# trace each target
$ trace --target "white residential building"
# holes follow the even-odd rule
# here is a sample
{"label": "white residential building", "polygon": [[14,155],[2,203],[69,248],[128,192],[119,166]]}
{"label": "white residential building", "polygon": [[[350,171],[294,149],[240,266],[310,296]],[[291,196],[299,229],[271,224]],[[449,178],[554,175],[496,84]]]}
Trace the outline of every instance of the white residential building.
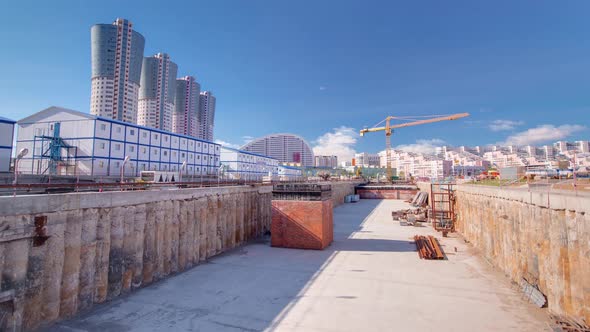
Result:
{"label": "white residential building", "polygon": [[[397,169],[398,176],[405,177],[423,177],[433,179],[441,179],[450,176],[452,173],[452,161],[443,159],[432,155],[428,155],[420,153],[410,152],[399,150],[391,150],[391,167]],[[385,150],[379,153],[381,160],[381,166],[386,168],[386,163]],[[448,150],[446,149],[438,151],[441,153]]]}
{"label": "white residential building", "polygon": [[127,20],[119,18],[112,24],[98,24],[91,27],[91,87],[90,113],[102,117],[136,124],[137,120],[138,95],[140,84],[140,78],[145,40],[143,36],[134,30],[132,23]]}
{"label": "white residential building", "polygon": [[337,156],[316,155],[314,158],[314,165],[315,167],[326,168],[334,168],[338,167],[338,160]]}
{"label": "white residential building", "polygon": [[499,168],[514,167],[521,166],[525,166],[527,162],[526,159],[518,155],[517,153],[505,152],[498,149],[498,150],[487,152],[484,153],[483,158],[488,161],[493,165]]}
{"label": "white residential building", "polygon": [[[0,172],[8,172],[10,168],[12,153],[14,130],[15,121],[2,117],[0,117]],[[17,152],[21,150],[17,150]]]}
{"label": "white residential building", "polygon": [[199,137],[203,139],[212,141],[214,138],[214,124],[216,104],[216,97],[209,91],[204,91],[200,93],[199,106],[198,120],[199,132]]}
{"label": "white residential building", "polygon": [[28,148],[30,152],[19,164],[19,171],[23,173],[36,174],[84,175],[97,176],[119,176],[125,158],[129,156],[129,161],[124,166],[124,176],[138,176],[142,170],[150,170],[178,172],[184,163],[183,175],[216,175],[220,164],[220,145],[192,137],[140,126],[59,107],[51,107],[18,121],[17,149]]}
{"label": "white residential building", "polygon": [[137,124],[147,127],[154,128],[166,131],[172,131],[172,115],[175,105],[177,65],[171,61],[169,55],[165,53],[159,53],[151,57],[145,57],[142,64],[140,85],[138,101],[138,109]]}
{"label": "white residential building", "polygon": [[578,152],[582,153],[586,153],[590,152],[590,142],[588,141],[576,141],[575,144]]}
{"label": "white residential building", "polygon": [[379,154],[372,154],[364,152],[363,153],[359,153],[355,154],[355,164],[356,166],[365,167],[376,166],[380,166],[380,158]]}
{"label": "white residential building", "polygon": [[293,134],[272,134],[267,136],[255,139],[251,141],[242,147],[241,150],[249,151],[254,153],[271,157],[276,159],[283,163],[290,163],[299,164],[303,166],[314,166],[314,155],[312,150],[308,143],[301,137]]}
{"label": "white residential building", "polygon": [[259,180],[266,176],[277,177],[279,172],[279,163],[276,159],[253,153],[222,146],[221,149],[220,161],[224,168],[225,176],[230,179]]}

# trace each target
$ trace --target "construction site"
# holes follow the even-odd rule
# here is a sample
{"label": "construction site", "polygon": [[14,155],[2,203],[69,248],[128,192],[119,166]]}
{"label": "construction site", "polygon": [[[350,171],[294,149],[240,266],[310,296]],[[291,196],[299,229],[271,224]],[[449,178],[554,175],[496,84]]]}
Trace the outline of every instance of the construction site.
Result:
{"label": "construction site", "polygon": [[[123,170],[120,181],[104,181],[36,183],[33,176],[25,183],[0,185],[5,195],[0,197],[0,327],[7,331],[360,331],[404,330],[421,331],[590,331],[590,231],[589,222],[590,196],[586,192],[535,187],[503,187],[447,181],[394,181],[388,154],[386,183],[369,183],[362,178],[334,181],[299,178],[295,180],[227,181],[213,176],[199,180],[125,182]],[[388,116],[383,127],[364,128],[361,133],[384,132],[388,152],[393,129],[461,118],[469,114],[458,114],[393,124]]]}
{"label": "construction site", "polygon": [[140,190],[113,188],[104,191],[4,196],[0,198],[1,321],[3,330],[88,331],[185,331],[204,330],[227,331],[351,331],[366,330],[473,331],[587,331],[590,317],[590,231],[588,224],[590,196],[580,193],[448,183],[365,184],[361,181],[228,184],[217,187],[183,187],[178,185]]}

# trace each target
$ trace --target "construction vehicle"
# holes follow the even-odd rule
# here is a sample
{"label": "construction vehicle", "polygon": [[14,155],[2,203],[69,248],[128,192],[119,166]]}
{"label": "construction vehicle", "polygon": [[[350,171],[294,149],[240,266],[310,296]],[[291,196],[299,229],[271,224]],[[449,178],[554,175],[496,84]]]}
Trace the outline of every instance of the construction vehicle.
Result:
{"label": "construction vehicle", "polygon": [[[389,116],[373,127],[360,130],[360,136],[364,136],[365,133],[381,131],[385,131],[386,141],[386,161],[387,181],[392,181],[393,176],[391,164],[391,136],[394,129],[430,123],[463,118],[469,116],[469,113],[460,113],[444,116],[423,116],[403,117]],[[391,125],[391,120],[410,120],[413,118],[424,118],[426,119],[396,124]],[[384,122],[385,122],[385,126],[379,126]]]}

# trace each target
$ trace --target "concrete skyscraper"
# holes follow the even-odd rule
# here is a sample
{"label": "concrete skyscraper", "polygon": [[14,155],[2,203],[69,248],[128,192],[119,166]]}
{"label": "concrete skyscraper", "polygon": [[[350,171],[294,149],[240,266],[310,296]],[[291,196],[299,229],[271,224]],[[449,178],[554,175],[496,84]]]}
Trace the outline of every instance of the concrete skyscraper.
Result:
{"label": "concrete skyscraper", "polygon": [[173,113],[173,132],[194,137],[199,137],[198,115],[200,92],[200,84],[191,76],[186,76],[176,80],[175,109]]}
{"label": "concrete skyscraper", "polygon": [[98,24],[91,27],[91,82],[92,83],[90,113],[96,115],[136,124],[137,118],[138,96],[145,40],[143,36],[134,30],[132,23],[125,19],[117,18],[113,24]]}
{"label": "concrete skyscraper", "polygon": [[140,125],[168,131],[172,131],[172,114],[174,110],[175,97],[176,93],[176,85],[177,65],[171,61],[169,55],[164,53],[159,53],[151,57],[147,57],[143,58],[138,103],[138,110],[137,123]]}
{"label": "concrete skyscraper", "polygon": [[213,141],[214,121],[215,113],[216,99],[210,91],[204,91],[200,93],[199,112],[198,120],[199,124],[199,137],[206,140]]}

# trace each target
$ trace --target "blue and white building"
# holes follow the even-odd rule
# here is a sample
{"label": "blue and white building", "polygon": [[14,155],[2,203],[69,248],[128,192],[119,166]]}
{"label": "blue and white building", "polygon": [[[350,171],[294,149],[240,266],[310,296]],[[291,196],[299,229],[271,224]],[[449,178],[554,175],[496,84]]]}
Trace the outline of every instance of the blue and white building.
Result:
{"label": "blue and white building", "polygon": [[14,131],[15,121],[2,117],[0,117],[0,172],[8,172],[10,168],[11,159],[12,155],[12,151]]}
{"label": "blue and white building", "polygon": [[[151,128],[58,107],[51,107],[18,121],[17,150],[28,148],[30,152],[19,162],[19,171],[23,174],[86,175],[93,176],[120,176],[123,167],[124,176],[139,176],[141,171],[160,171],[179,172],[184,165],[183,176],[216,176],[220,165],[221,145],[192,137]],[[128,162],[124,163],[125,157],[129,157]]]}
{"label": "blue and white building", "polygon": [[280,165],[278,171],[279,180],[282,181],[287,181],[298,180],[302,178],[302,172],[300,168],[292,166],[284,165]]}
{"label": "blue and white building", "polygon": [[260,180],[264,177],[269,176],[275,179],[278,175],[279,169],[279,163],[277,159],[249,152],[222,146],[221,149],[221,163],[225,177],[232,180],[237,179],[250,180],[255,181]]}

